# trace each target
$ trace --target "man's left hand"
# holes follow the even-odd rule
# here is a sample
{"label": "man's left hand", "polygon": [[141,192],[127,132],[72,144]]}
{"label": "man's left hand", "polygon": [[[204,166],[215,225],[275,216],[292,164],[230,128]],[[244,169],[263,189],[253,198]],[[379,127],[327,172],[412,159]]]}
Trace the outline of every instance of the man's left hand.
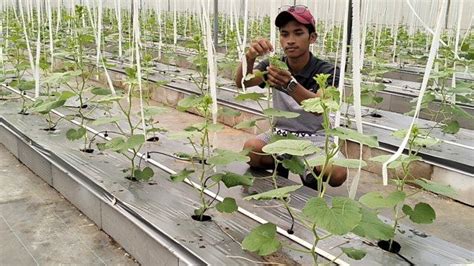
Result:
{"label": "man's left hand", "polygon": [[267,68],[268,72],[268,76],[267,80],[270,85],[278,89],[283,88],[287,88],[288,84],[292,78],[292,76],[290,72],[286,70],[283,70],[270,66],[268,67]]}

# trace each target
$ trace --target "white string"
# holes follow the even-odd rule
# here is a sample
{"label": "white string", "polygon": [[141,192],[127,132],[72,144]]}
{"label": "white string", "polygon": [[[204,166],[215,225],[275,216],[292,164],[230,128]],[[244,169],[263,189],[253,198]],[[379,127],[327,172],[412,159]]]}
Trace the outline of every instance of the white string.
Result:
{"label": "white string", "polygon": [[[410,1],[411,0],[406,0],[406,2],[413,13],[413,14],[418,20],[421,24],[427,31],[433,35],[434,35],[434,31],[420,18],[418,14],[415,10]],[[441,44],[445,45],[443,46],[448,46],[444,41],[440,39]],[[454,55],[458,58],[457,54]]]}
{"label": "white string", "polygon": [[[357,131],[360,133],[363,133],[362,121],[361,112],[361,77],[360,52],[361,48],[360,37],[360,0],[354,0],[352,4],[353,9],[352,28],[353,40],[352,44],[353,66],[352,73],[353,71],[353,90],[354,108]],[[349,193],[349,197],[353,199],[355,198],[355,196],[359,182],[362,162],[362,151],[363,145],[360,143],[359,164],[356,175],[354,176]]]}
{"label": "white string", "polygon": [[[338,89],[340,96],[339,106],[343,105],[342,104],[343,97],[342,96],[344,92],[345,74],[346,70],[347,50],[347,39],[348,15],[349,5],[349,0],[345,0],[344,7],[344,13],[346,14],[344,19],[343,22],[343,31],[342,46],[342,50],[340,64],[340,75]],[[336,112],[335,119],[335,127],[339,127],[340,126],[341,118],[341,113],[340,109]],[[336,136],[334,139],[336,146],[339,142],[339,138]]]}
{"label": "white string", "polygon": [[49,43],[50,49],[51,67],[51,71],[55,70],[54,69],[54,49],[53,36],[52,21],[52,17],[51,0],[48,0],[44,3],[46,3],[46,7],[45,8],[47,12],[48,21],[49,33],[49,39],[50,45]]}
{"label": "white string", "polygon": [[37,12],[37,26],[38,28],[36,44],[36,53],[34,73],[35,85],[35,98],[39,97],[40,93],[40,70],[39,66],[40,62],[41,44],[41,2],[37,2],[36,10]]}
{"label": "white string", "polygon": [[[454,53],[457,54],[458,50],[459,41],[460,37],[460,30],[462,18],[462,12],[463,8],[464,0],[459,0],[458,13],[458,19],[457,24],[455,41],[454,46]],[[451,85],[453,88],[456,87],[456,60],[453,65],[453,70],[452,85]],[[455,94],[453,98],[453,104],[455,101]]]}
{"label": "white string", "polygon": [[[211,25],[209,15],[209,10],[205,6],[204,0],[201,0],[201,5],[203,12],[203,16],[204,26],[202,29],[203,34],[207,37],[203,41],[207,44],[208,68],[209,72],[208,79],[208,84],[211,97],[212,101],[212,105],[211,110],[213,123],[216,124],[217,122],[217,113],[218,109],[217,102],[217,90],[216,81],[217,73],[216,69],[217,69],[214,50],[215,49],[212,36],[211,29]],[[208,4],[211,2],[208,0]]]}
{"label": "white string", "polygon": [[131,0],[134,1],[133,18],[133,36],[135,49],[137,69],[137,79],[139,91],[140,112],[142,125],[143,134],[146,140],[147,138],[146,127],[144,115],[143,95],[142,86],[142,77],[141,68],[140,45],[140,38],[139,6],[139,0]]}
{"label": "white string", "polygon": [[121,0],[115,0],[116,2],[116,11],[118,23],[118,41],[119,57],[122,58],[123,54],[123,50],[122,46],[123,36],[122,23],[122,19],[121,8],[122,10],[121,4]]}
{"label": "white string", "polygon": [[[245,55],[245,48],[247,41],[248,21],[248,0],[245,0],[244,3],[245,7],[244,8],[244,26],[243,39],[241,45],[242,45],[241,50],[242,70],[243,73],[241,81],[241,85],[244,92],[246,92],[246,88],[244,83],[247,71],[247,65],[248,65],[246,56]],[[237,22],[237,29],[239,24]]]}
{"label": "white string", "polygon": [[447,0],[443,0],[438,16],[436,27],[431,46],[430,52],[422,82],[418,98],[414,116],[405,136],[396,153],[389,158],[383,165],[382,170],[383,180],[383,184],[386,185],[388,184],[388,164],[396,160],[403,152],[410,138],[411,132],[414,125],[418,117],[421,107],[422,100],[427,87],[429,78],[437,52],[439,47],[440,41],[441,30],[444,18],[446,14]]}
{"label": "white string", "polygon": [[176,50],[177,40],[177,10],[176,1],[178,0],[173,0],[173,33],[173,43]]}
{"label": "white string", "polygon": [[270,42],[275,49],[276,47],[276,27],[273,21],[275,21],[277,8],[276,7],[276,0],[270,0],[270,38]]}
{"label": "white string", "polygon": [[56,28],[55,32],[56,36],[58,34],[61,21],[62,16],[61,15],[61,0],[57,0],[57,9]]}
{"label": "white string", "polygon": [[[23,8],[22,3],[22,1],[17,2],[19,3],[20,16],[22,21],[23,31],[25,37],[25,41],[27,46],[28,55],[31,69],[32,69],[33,72],[35,69],[34,59],[33,56],[30,45],[27,31]],[[16,10],[15,13],[16,15]],[[35,94],[36,96],[36,91]]]}

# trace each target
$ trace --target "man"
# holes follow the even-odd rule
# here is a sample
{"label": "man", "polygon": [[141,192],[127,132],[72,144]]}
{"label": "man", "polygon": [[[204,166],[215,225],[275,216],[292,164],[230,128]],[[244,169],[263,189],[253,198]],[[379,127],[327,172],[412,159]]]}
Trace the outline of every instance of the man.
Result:
{"label": "man", "polygon": [[[290,134],[310,140],[316,145],[320,147],[324,146],[325,137],[322,125],[322,115],[305,112],[300,105],[303,100],[320,96],[319,86],[314,79],[315,75],[322,73],[331,75],[328,81],[329,85],[337,86],[339,79],[339,71],[331,64],[315,57],[309,50],[309,46],[316,41],[315,22],[314,18],[306,6],[283,6],[275,20],[275,24],[279,29],[281,46],[284,51],[285,55],[282,59],[288,65],[289,71],[283,70],[270,66],[268,59],[262,61],[254,68],[263,71],[267,70],[268,74],[262,78],[258,77],[244,82],[245,87],[257,86],[264,87],[264,79],[272,86],[273,102],[274,108],[301,114],[297,118],[289,119],[279,118],[275,123],[275,134],[285,135]],[[253,151],[249,155],[251,159],[249,165],[256,168],[273,169],[274,165],[273,157],[261,155],[263,146],[269,143],[273,132],[266,132],[246,141],[244,148]],[[262,56],[274,51],[274,49],[269,41],[265,39],[261,39],[252,43],[246,54],[247,66],[247,74],[253,73],[253,67],[257,57]],[[326,170],[325,176],[331,175],[328,183],[332,186],[341,186],[347,178],[347,169],[339,166],[333,166]],[[306,175],[301,177],[303,184],[316,189],[318,185],[312,175]],[[240,89],[242,80],[242,63],[237,69],[236,84]],[[321,172],[320,167],[315,167],[316,174]]]}

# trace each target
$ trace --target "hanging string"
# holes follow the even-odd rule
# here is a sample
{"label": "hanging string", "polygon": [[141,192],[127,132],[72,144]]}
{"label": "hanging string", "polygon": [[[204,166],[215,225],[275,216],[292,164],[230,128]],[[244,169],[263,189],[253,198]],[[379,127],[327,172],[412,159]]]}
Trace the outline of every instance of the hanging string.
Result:
{"label": "hanging string", "polygon": [[[347,52],[347,37],[348,19],[349,4],[349,0],[345,0],[344,5],[344,14],[345,14],[343,22],[343,27],[342,50],[340,62],[340,73],[338,89],[340,95],[339,106],[341,106],[343,101],[345,77],[346,68]],[[335,119],[335,123],[334,127],[336,128],[340,126],[341,118],[341,113],[340,109],[336,112]],[[336,136],[334,139],[335,144],[338,145],[340,139]]]}
{"label": "hanging string", "polygon": [[[245,54],[245,48],[247,41],[248,21],[248,0],[245,0],[244,3],[245,7],[244,8],[244,28],[242,44],[241,50],[242,70],[243,74],[241,82],[241,85],[244,92],[246,92],[246,88],[244,83],[246,75],[247,67],[247,60]],[[239,24],[240,23],[237,23],[237,28]]]}
{"label": "hanging string", "polygon": [[[352,33],[353,39],[352,46],[353,86],[354,112],[356,123],[357,130],[359,133],[363,133],[362,121],[361,112],[361,72],[360,53],[361,49],[360,36],[360,0],[353,0],[352,7],[353,12],[352,25]],[[350,188],[349,195],[350,198],[354,199],[356,194],[359,182],[361,170],[363,145],[361,143],[359,146],[359,164],[356,175],[355,175]]]}
{"label": "hanging string", "polygon": [[444,19],[446,14],[447,4],[447,0],[443,0],[440,11],[439,11],[436,25],[436,29],[434,33],[433,39],[431,43],[431,47],[423,79],[418,97],[417,103],[412,121],[407,131],[407,133],[399,147],[396,153],[389,158],[383,165],[382,170],[383,180],[383,184],[386,185],[388,184],[388,164],[396,160],[403,152],[410,138],[412,129],[418,117],[421,107],[422,102],[428,83],[429,78],[439,46],[440,42],[441,30]]}
{"label": "hanging string", "polygon": [[137,79],[139,91],[140,113],[141,117],[142,127],[144,137],[147,139],[146,125],[145,121],[144,112],[143,98],[142,81],[141,63],[140,48],[141,44],[140,41],[141,35],[140,37],[139,6],[139,0],[131,0],[134,1],[133,16],[133,34],[135,53],[136,57],[137,75]]}
{"label": "hanging string", "polygon": [[[463,8],[464,0],[459,0],[458,13],[458,18],[457,23],[455,40],[454,47],[454,53],[456,54],[458,53],[458,49],[460,36],[460,32],[462,17],[462,12]],[[456,60],[453,64],[453,70],[452,85],[451,85],[453,88],[456,87]],[[454,104],[455,102],[455,94],[452,100],[453,102]]]}
{"label": "hanging string", "polygon": [[54,69],[54,45],[53,36],[52,19],[52,15],[51,0],[47,0],[46,3],[46,8],[48,20],[49,34],[50,50],[51,66],[51,70],[53,73]]}

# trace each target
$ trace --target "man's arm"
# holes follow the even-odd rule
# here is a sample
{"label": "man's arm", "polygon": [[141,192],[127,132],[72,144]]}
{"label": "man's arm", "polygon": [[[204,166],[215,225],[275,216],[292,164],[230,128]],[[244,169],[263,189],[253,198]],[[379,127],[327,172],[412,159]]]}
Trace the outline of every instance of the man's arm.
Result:
{"label": "man's arm", "polygon": [[[267,69],[268,71],[268,82],[273,86],[277,88],[280,87],[286,88],[291,80],[292,77],[290,71],[283,70],[269,66]],[[306,88],[299,83],[298,83],[296,87],[292,92],[287,94],[294,98],[294,99],[299,105],[303,101],[310,98],[320,97],[321,91],[320,89],[315,93]]]}
{"label": "man's arm", "polygon": [[[265,39],[261,39],[261,40],[254,42],[250,45],[249,49],[245,56],[247,61],[247,67],[246,72],[245,70],[246,75],[253,73],[255,61],[258,56],[261,56],[273,51],[273,47],[269,41]],[[236,86],[239,88],[242,88],[242,79],[244,78],[242,68],[242,63],[241,61],[238,67],[235,79]],[[257,77],[244,82],[244,86],[247,87],[255,86],[260,84],[263,82],[263,78]]]}

